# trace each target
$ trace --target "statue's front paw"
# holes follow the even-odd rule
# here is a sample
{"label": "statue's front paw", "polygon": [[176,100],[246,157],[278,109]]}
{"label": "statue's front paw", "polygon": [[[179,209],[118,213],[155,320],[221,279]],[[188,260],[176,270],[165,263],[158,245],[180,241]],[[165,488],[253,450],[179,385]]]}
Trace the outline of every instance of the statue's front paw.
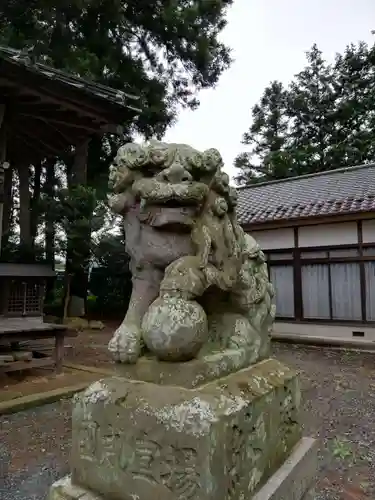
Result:
{"label": "statue's front paw", "polygon": [[116,362],[127,364],[135,364],[140,357],[142,344],[142,336],[140,328],[134,325],[128,325],[124,323],[116,330],[108,345],[108,348]]}

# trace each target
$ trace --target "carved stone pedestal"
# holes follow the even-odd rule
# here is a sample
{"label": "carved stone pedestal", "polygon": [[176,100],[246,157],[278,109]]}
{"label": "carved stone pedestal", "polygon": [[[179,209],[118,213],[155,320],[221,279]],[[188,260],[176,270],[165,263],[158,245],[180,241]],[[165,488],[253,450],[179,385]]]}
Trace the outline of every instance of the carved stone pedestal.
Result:
{"label": "carved stone pedestal", "polygon": [[[275,471],[294,471],[287,465],[298,451],[302,457],[309,456],[310,465],[299,493],[288,498],[301,500],[311,486],[315,473],[314,458],[316,453],[309,445],[301,455],[301,433],[298,421],[300,395],[297,374],[292,370],[271,358],[250,367],[214,380],[206,381],[204,376],[199,386],[193,389],[179,386],[163,385],[117,377],[108,378],[95,383],[75,399],[73,413],[72,476],[56,482],[51,488],[49,500],[239,500],[271,498],[276,500],[287,497],[275,495],[272,486]],[[270,482],[269,496],[259,496]],[[289,484],[299,483],[295,476]]]}

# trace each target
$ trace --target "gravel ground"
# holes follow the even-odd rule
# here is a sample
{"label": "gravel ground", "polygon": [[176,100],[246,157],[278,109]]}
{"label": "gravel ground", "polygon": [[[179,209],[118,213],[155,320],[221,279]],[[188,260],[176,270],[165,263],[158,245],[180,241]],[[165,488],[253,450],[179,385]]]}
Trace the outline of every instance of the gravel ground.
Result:
{"label": "gravel ground", "polygon": [[[304,401],[303,422],[305,435],[317,437],[321,442],[319,479],[317,487],[317,500],[375,500],[375,368],[375,354],[358,353],[318,348],[310,348],[277,343],[274,347],[274,355],[279,359],[299,369],[301,373]],[[68,460],[70,447],[70,401],[64,400],[58,403],[0,418],[0,458],[6,449],[10,452],[11,458],[5,484],[0,485],[0,500],[45,500],[50,483],[69,472]]]}

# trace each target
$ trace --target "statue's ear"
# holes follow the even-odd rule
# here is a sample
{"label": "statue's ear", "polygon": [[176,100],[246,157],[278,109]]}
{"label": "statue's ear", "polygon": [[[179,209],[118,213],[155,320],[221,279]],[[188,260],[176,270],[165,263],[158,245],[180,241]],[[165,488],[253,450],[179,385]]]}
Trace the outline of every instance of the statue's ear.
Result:
{"label": "statue's ear", "polygon": [[211,148],[206,150],[202,153],[202,158],[203,168],[207,171],[215,173],[219,171],[223,165],[223,161],[221,155],[217,149]]}
{"label": "statue's ear", "polygon": [[131,205],[132,201],[132,197],[129,192],[125,193],[121,193],[112,195],[108,195],[108,205],[113,212],[120,215],[125,215]]}
{"label": "statue's ear", "polygon": [[129,169],[134,170],[140,169],[147,164],[148,160],[148,150],[143,144],[133,143],[127,143],[120,147],[117,153],[115,161],[117,165],[120,165],[124,167],[128,167]]}

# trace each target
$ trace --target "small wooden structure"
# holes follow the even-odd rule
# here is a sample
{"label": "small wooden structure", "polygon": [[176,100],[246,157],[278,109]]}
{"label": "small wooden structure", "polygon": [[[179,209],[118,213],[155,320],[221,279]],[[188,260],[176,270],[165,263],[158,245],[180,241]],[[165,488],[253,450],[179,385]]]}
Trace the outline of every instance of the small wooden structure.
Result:
{"label": "small wooden structure", "polygon": [[[36,264],[14,264],[0,263],[0,373],[23,370],[27,369],[54,365],[57,372],[61,371],[63,358],[64,338],[66,331],[66,326],[43,322],[43,304],[46,279],[52,279],[55,273],[47,266]],[[55,337],[55,356],[45,356],[35,351],[27,353],[20,349],[20,342],[32,339],[45,339]]]}
{"label": "small wooden structure", "polygon": [[3,293],[0,297],[0,317],[5,317],[9,318],[18,317],[43,317],[43,312],[44,291],[46,279],[54,277],[55,273],[47,266],[36,264],[26,264],[0,263],[0,289]]}

